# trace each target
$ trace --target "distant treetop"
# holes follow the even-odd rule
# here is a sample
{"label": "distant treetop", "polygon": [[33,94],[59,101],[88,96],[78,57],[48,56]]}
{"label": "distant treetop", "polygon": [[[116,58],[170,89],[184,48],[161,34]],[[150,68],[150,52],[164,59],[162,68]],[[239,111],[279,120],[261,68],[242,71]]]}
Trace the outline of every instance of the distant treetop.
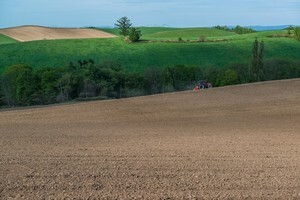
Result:
{"label": "distant treetop", "polygon": [[232,32],[234,32],[238,34],[243,34],[252,33],[256,32],[256,31],[250,28],[243,27],[238,25],[234,28],[230,28],[226,26],[222,26],[218,25],[213,27],[220,30],[222,30]]}

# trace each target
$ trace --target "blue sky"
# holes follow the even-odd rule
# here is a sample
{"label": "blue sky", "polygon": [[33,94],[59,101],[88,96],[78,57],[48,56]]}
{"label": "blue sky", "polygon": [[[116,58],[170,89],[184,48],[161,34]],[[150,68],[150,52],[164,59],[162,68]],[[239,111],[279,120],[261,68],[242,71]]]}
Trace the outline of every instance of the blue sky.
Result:
{"label": "blue sky", "polygon": [[278,25],[299,24],[300,18],[300,0],[148,0],[150,1],[142,0],[0,0],[0,28],[22,25],[39,25],[61,27],[103,26],[112,26],[116,20],[123,16],[129,17],[135,26],[159,26],[166,25],[176,27],[201,27],[219,25]]}

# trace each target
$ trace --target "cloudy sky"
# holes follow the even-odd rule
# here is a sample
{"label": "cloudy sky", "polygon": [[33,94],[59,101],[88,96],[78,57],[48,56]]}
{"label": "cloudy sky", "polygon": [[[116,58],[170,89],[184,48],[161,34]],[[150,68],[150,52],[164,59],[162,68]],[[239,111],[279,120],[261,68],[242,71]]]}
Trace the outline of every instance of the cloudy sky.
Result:
{"label": "cloudy sky", "polygon": [[39,25],[61,27],[103,26],[112,26],[117,19],[123,16],[129,17],[135,26],[159,26],[166,25],[176,27],[199,27],[219,25],[278,25],[299,24],[300,14],[300,0],[0,0],[0,28],[22,25]]}

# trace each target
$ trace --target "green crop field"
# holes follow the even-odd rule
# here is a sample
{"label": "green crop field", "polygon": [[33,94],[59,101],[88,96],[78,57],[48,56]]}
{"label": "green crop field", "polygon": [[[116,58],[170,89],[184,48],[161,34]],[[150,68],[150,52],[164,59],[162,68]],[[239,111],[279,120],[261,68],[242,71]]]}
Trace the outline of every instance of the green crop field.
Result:
{"label": "green crop field", "polygon": [[[269,38],[268,36],[273,34],[284,33],[284,31],[268,31],[242,35],[238,35],[234,33],[222,31],[214,29],[204,28],[185,29],[157,27],[152,28],[146,27],[141,27],[143,35],[142,39],[150,39],[155,41],[128,44],[124,42],[122,38],[98,39],[55,40],[48,40],[19,43],[7,44],[0,45],[0,71],[11,65],[21,63],[37,67],[51,66],[55,67],[68,65],[69,62],[76,62],[81,59],[93,59],[98,63],[108,60],[119,62],[128,71],[141,71],[148,67],[164,67],[179,64],[198,65],[203,66],[214,65],[218,67],[228,66],[237,62],[250,62],[252,44],[255,38],[263,39],[265,43],[265,54],[266,58],[281,58],[299,60],[300,42],[290,38]],[[210,39],[227,39],[227,41],[215,42],[190,43],[160,42],[161,38],[178,40],[178,35],[184,39],[197,39],[198,35],[203,35]],[[105,29],[105,31],[117,34],[118,30],[115,29]]]}
{"label": "green crop field", "polygon": [[5,44],[6,44],[14,43],[19,42],[15,40],[2,34],[0,34],[0,45]]}

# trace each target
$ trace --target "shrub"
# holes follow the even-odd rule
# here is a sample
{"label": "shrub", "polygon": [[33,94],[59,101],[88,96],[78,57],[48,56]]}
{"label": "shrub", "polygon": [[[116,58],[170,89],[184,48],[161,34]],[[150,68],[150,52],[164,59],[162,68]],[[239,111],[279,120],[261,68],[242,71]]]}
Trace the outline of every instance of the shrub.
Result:
{"label": "shrub", "polygon": [[157,67],[153,67],[145,70],[144,75],[145,84],[145,88],[147,92],[147,93],[151,94],[155,94],[160,93],[162,92],[163,84],[163,74],[161,68]]}
{"label": "shrub", "polygon": [[294,35],[295,39],[300,41],[300,27],[295,27],[294,30]]}
{"label": "shrub", "polygon": [[15,106],[16,105],[30,105],[31,103],[31,97],[34,93],[36,88],[35,87],[33,72],[32,68],[28,66],[24,65],[14,65],[10,67],[2,74],[2,84],[4,87],[2,88],[4,93],[7,105],[11,106],[11,105]]}
{"label": "shrub", "polygon": [[130,27],[129,33],[129,37],[128,37],[131,42],[135,42],[139,41],[141,36],[142,36],[141,31],[137,28],[132,27],[131,29]]}
{"label": "shrub", "polygon": [[294,62],[288,60],[282,59],[271,59],[266,61],[264,67],[263,66],[264,76],[264,80],[274,80],[281,79],[296,78],[300,77],[300,63]]}
{"label": "shrub", "polygon": [[199,42],[205,42],[206,38],[205,36],[199,36]]}
{"label": "shrub", "polygon": [[232,69],[228,69],[225,71],[220,73],[218,77],[217,85],[219,86],[223,86],[237,84],[239,82],[238,75],[236,71]]}

